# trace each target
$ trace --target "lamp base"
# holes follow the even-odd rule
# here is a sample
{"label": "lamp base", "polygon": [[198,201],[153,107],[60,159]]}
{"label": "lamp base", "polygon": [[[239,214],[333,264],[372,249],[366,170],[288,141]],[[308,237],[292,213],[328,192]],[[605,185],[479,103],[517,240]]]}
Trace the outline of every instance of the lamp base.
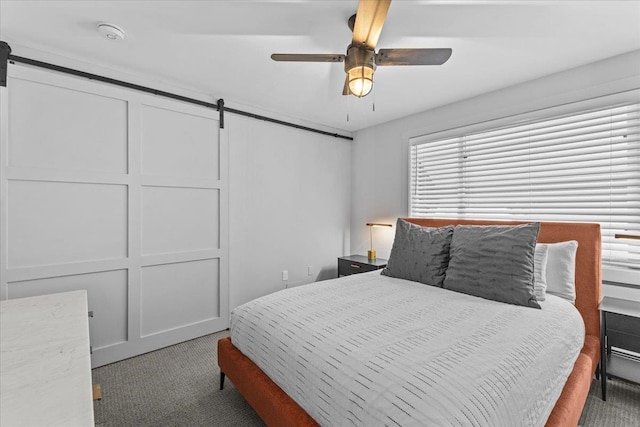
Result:
{"label": "lamp base", "polygon": [[373,260],[377,258],[376,251],[374,250],[369,250],[368,253],[368,258],[369,260]]}

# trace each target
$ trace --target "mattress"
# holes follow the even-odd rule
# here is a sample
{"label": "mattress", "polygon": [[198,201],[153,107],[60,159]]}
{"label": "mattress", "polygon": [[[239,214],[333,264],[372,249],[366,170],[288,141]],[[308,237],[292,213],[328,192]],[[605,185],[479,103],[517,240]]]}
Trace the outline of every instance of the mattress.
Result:
{"label": "mattress", "polygon": [[321,425],[334,426],[414,425],[489,426],[543,426],[552,409],[584,343],[584,325],[578,311],[565,300],[549,295],[540,310],[492,301],[404,280],[382,276],[377,271],[288,289],[252,301],[233,310],[230,327],[232,342],[310,415]]}

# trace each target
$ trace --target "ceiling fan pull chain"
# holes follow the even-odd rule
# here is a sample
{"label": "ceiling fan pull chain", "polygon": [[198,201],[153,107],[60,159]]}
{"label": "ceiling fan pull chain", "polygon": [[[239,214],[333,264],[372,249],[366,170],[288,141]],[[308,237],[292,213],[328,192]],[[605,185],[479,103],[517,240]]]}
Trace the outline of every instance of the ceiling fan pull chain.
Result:
{"label": "ceiling fan pull chain", "polygon": [[376,95],[376,91],[374,86],[373,91],[373,98],[372,111],[375,112]]}

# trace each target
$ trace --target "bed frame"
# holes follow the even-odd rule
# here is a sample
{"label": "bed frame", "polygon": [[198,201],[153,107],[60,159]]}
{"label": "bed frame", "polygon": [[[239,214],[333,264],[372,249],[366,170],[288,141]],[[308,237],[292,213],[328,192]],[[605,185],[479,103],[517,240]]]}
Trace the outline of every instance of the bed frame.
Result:
{"label": "bed frame", "polygon": [[[596,372],[600,358],[600,327],[598,306],[602,298],[601,291],[601,237],[599,224],[545,222],[541,223],[538,241],[544,243],[551,243],[570,240],[579,241],[576,259],[576,307],[579,311],[585,324],[586,333],[585,342],[572,371],[546,423],[546,427],[576,426],[581,415],[593,377]],[[307,413],[248,358],[239,351],[228,337],[218,341],[218,363],[221,372],[220,381],[221,390],[226,375],[235,386],[266,424],[270,426],[315,426],[319,425]],[[513,225],[527,223],[522,221],[503,221],[417,218],[405,218],[405,220],[422,226],[437,227],[462,224],[469,225]]]}

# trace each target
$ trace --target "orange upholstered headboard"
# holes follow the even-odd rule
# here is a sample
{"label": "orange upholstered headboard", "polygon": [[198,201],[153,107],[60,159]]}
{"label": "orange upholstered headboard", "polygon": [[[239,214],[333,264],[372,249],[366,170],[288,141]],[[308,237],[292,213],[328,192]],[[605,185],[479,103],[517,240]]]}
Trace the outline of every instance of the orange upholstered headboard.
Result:
{"label": "orange upholstered headboard", "polygon": [[[601,286],[601,237],[599,224],[579,223],[541,222],[538,238],[538,242],[545,243],[552,243],[571,240],[576,240],[578,244],[576,259],[576,270],[575,274],[576,296],[575,306],[581,314],[585,324],[586,334],[600,338],[600,324],[598,307],[602,299]],[[418,225],[430,227],[439,227],[447,225],[513,225],[531,222],[527,221],[472,220],[460,219],[424,218],[403,218],[408,221]]]}

